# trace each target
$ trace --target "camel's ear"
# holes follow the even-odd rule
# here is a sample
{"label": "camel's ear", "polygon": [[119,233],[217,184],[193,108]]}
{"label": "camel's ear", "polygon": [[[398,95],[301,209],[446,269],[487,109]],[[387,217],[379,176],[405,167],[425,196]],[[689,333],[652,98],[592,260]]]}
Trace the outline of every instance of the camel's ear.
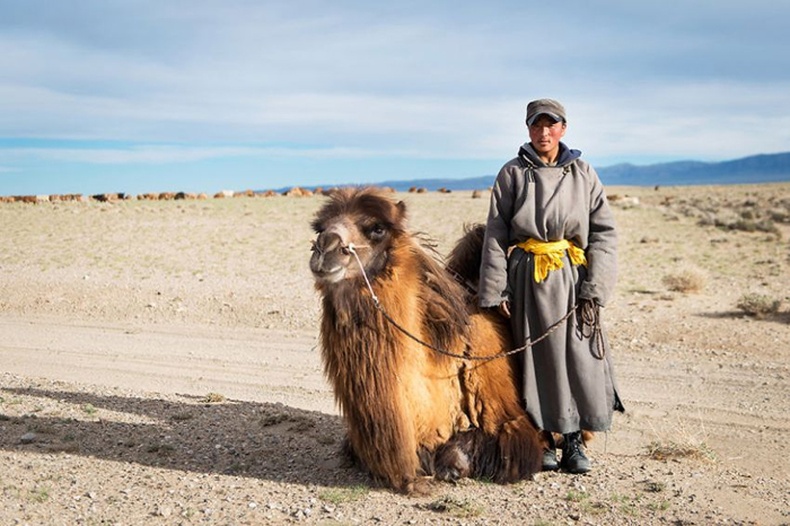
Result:
{"label": "camel's ear", "polygon": [[405,226],[407,217],[406,212],[406,203],[403,201],[399,201],[396,206],[398,213],[398,223],[399,223]]}

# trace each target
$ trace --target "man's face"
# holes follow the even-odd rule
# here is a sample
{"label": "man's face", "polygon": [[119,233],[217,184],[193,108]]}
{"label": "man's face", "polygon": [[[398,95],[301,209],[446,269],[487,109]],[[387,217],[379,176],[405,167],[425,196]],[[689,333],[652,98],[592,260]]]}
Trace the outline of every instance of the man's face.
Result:
{"label": "man's face", "polygon": [[556,122],[550,117],[545,115],[541,115],[528,127],[529,131],[530,140],[534,149],[541,157],[545,156],[554,157],[559,149],[559,142],[565,134],[566,129],[566,125],[563,121]]}

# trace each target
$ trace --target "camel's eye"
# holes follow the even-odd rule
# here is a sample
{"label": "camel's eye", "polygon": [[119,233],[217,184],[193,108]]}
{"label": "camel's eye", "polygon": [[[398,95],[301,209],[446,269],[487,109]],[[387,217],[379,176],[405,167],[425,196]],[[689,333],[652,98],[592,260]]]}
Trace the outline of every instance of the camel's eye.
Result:
{"label": "camel's eye", "polygon": [[384,226],[379,223],[374,223],[368,230],[368,237],[372,240],[377,241],[382,239],[386,234],[386,230]]}

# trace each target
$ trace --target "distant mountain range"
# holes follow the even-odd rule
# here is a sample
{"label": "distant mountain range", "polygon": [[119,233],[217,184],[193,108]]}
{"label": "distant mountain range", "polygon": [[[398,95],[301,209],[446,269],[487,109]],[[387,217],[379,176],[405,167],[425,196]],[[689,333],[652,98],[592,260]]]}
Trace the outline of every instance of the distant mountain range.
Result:
{"label": "distant mountain range", "polygon": [[[713,185],[790,181],[790,152],[785,153],[756,155],[734,160],[710,163],[697,161],[682,161],[641,166],[629,164],[621,164],[605,167],[595,167],[604,184],[610,186],[644,186]],[[390,187],[399,191],[405,191],[413,187],[423,188],[432,191],[442,188],[450,190],[465,190],[484,189],[494,185],[495,174],[463,179],[419,179],[404,181],[387,181],[375,184]]]}

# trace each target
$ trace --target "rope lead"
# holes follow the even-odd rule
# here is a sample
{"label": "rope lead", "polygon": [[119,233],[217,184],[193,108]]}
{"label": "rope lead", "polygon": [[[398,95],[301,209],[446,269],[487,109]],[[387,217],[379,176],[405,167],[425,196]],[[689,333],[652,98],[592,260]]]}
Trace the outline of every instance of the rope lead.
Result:
{"label": "rope lead", "polygon": [[365,271],[364,267],[359,257],[354,244],[349,242],[346,248],[355,258],[360,269],[363,277],[376,307],[381,310],[380,304],[378,298],[373,290],[372,286]]}
{"label": "rope lead", "polygon": [[[403,334],[421,345],[443,355],[451,357],[469,360],[486,362],[505,357],[524,351],[540,342],[556,331],[559,326],[570,318],[577,309],[578,306],[574,306],[559,320],[549,327],[545,333],[536,339],[528,341],[525,345],[508,351],[504,351],[491,356],[470,356],[463,354],[454,353],[437,347],[420,339],[411,333],[394,320],[384,309],[374,291],[353,243],[349,243],[345,248],[353,255],[356,260],[375,306],[380,311],[384,318]],[[600,324],[597,329],[600,330]]]}

